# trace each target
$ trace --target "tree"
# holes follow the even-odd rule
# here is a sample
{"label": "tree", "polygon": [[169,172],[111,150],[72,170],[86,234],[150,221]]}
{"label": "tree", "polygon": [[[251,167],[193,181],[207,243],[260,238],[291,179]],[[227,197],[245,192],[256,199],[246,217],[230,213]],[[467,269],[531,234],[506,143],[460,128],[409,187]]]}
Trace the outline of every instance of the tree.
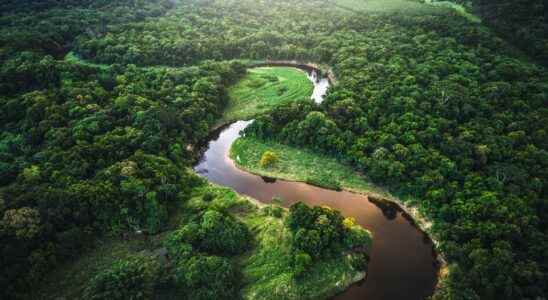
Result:
{"label": "tree", "polygon": [[208,256],[198,255],[190,258],[178,264],[175,271],[175,282],[181,293],[189,299],[205,300],[212,299],[233,299],[237,296],[240,276],[228,259],[216,256]]}
{"label": "tree", "polygon": [[101,271],[91,279],[84,292],[84,298],[92,300],[123,299],[151,299],[155,282],[159,275],[159,264],[150,257],[136,256],[127,259],[114,262],[112,266],[106,269]]}
{"label": "tree", "polygon": [[301,251],[294,254],[293,259],[294,269],[294,273],[297,278],[301,277],[307,273],[305,272],[309,269],[313,262],[311,257],[308,253],[304,252]]}
{"label": "tree", "polygon": [[268,168],[274,166],[278,161],[279,160],[277,154],[271,151],[266,151],[262,154],[259,164],[262,168]]}
{"label": "tree", "polygon": [[208,252],[219,254],[225,254],[232,255],[239,254],[245,251],[250,247],[251,235],[246,225],[237,220],[232,216],[212,210],[209,210],[204,213],[200,226],[201,239],[200,244],[200,248]]}
{"label": "tree", "polygon": [[41,230],[41,222],[40,213],[35,209],[28,207],[23,207],[18,209],[10,209],[5,211],[2,221],[4,228],[9,232],[13,234],[19,239],[24,239],[28,240],[32,239],[38,235]]}

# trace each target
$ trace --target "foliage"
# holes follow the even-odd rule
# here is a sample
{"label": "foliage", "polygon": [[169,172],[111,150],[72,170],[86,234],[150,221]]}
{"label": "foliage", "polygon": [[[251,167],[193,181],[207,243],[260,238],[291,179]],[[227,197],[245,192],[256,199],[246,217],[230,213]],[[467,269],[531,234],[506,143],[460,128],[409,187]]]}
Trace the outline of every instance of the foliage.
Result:
{"label": "foliage", "polygon": [[313,262],[311,257],[308,253],[304,252],[298,252],[293,256],[294,262],[293,261],[295,272],[295,277],[298,278],[304,276],[309,269]]}
{"label": "foliage", "polygon": [[[8,76],[16,76],[9,67],[1,72],[2,84],[23,83],[7,87],[8,97],[0,97],[0,113],[3,121],[0,148],[1,192],[6,203],[2,210],[16,211],[25,207],[39,212],[43,230],[37,232],[35,238],[16,241],[16,234],[1,234],[2,265],[14,271],[1,273],[0,280],[4,292],[11,294],[35,280],[40,280],[40,274],[64,259],[76,256],[86,243],[67,243],[68,232],[112,233],[142,231],[153,234],[166,229],[169,209],[182,200],[198,181],[195,175],[186,171],[198,153],[186,147],[204,139],[219,116],[225,101],[223,88],[225,75],[234,76],[239,64],[230,62],[205,62],[199,66],[174,69],[162,68],[141,69],[134,66],[99,68],[56,61],[47,62],[55,67],[45,69],[54,74],[51,80],[38,79],[41,61],[24,53],[17,53],[1,66],[24,63],[30,76],[12,80]],[[32,253],[48,253],[48,258],[40,261],[25,259]]]}
{"label": "foliage", "polygon": [[546,12],[546,5],[539,1],[520,1],[498,0],[492,1],[470,0],[466,1],[462,0],[454,0],[454,2],[466,5],[479,15],[485,23],[486,23],[498,33],[535,59],[548,66],[548,39],[545,34],[548,29],[548,22]]}
{"label": "foliage", "polygon": [[[369,234],[364,230],[342,217],[339,212],[328,207],[324,207],[316,206],[311,208],[302,202],[298,202],[290,207],[289,213],[286,222],[293,234],[293,246],[296,252],[296,256],[306,253],[315,259],[335,253],[346,246],[348,249],[361,248],[365,251],[371,242]],[[295,257],[296,261],[301,261],[305,258],[299,258]],[[297,266],[302,266],[300,262]]]}
{"label": "foliage", "polygon": [[[385,16],[384,28],[367,17],[362,19],[367,28],[354,24],[348,26],[368,32],[362,35],[356,34],[353,44],[341,47],[330,59],[338,73],[338,82],[319,109],[291,104],[276,108],[267,115],[259,117],[246,131],[246,136],[304,147],[330,155],[354,166],[378,184],[389,186],[391,190],[421,200],[419,204],[434,221],[434,231],[441,242],[440,247],[450,261],[458,263],[460,272],[451,273],[446,287],[453,298],[527,298],[544,294],[546,269],[542,256],[545,248],[546,182],[547,145],[545,137],[547,113],[540,100],[546,98],[546,74],[543,69],[512,56],[512,50],[483,27],[449,15],[441,14],[437,16]],[[509,257],[517,261],[514,268],[505,267]],[[385,52],[379,50],[381,44],[393,50]],[[535,270],[524,277],[521,269]],[[474,253],[491,253],[481,259]],[[533,244],[539,247],[524,246]]]}
{"label": "foliage", "polygon": [[84,294],[84,299],[150,299],[152,295],[155,280],[158,275],[158,267],[157,263],[149,258],[136,256],[123,260],[116,261],[111,267],[98,273],[90,282]]}
{"label": "foliage", "polygon": [[273,167],[278,161],[279,159],[275,152],[269,151],[265,151],[261,156],[261,158],[259,162],[259,165],[263,168]]}
{"label": "foliage", "polygon": [[206,256],[198,255],[181,262],[177,266],[175,273],[175,281],[178,287],[185,296],[189,299],[234,299],[238,293],[239,281],[239,275],[234,267],[228,259],[216,256]]}
{"label": "foliage", "polygon": [[261,212],[247,215],[244,220],[253,233],[256,244],[252,249],[249,254],[242,257],[241,263],[244,283],[246,283],[242,290],[242,298],[247,299],[325,299],[333,296],[358,279],[362,268],[358,269],[351,267],[350,260],[359,253],[344,254],[340,252],[332,257],[326,257],[319,260],[309,260],[307,254],[300,252],[301,256],[296,257],[292,244],[292,234],[288,227],[284,225],[285,217],[281,218],[266,216]]}
{"label": "foliage", "polygon": [[38,211],[34,209],[27,207],[23,207],[18,209],[12,209],[5,211],[2,221],[3,228],[8,232],[13,234],[19,239],[31,239],[35,237],[40,231],[40,215]]}
{"label": "foliage", "polygon": [[[535,60],[545,61],[545,18],[540,2],[512,1],[472,1],[480,17],[514,44],[505,42],[483,25],[470,22],[453,11],[410,1],[334,1],[201,1],[120,1],[6,1],[0,3],[0,193],[3,199],[2,218],[24,208],[36,211],[7,231],[3,220],[0,232],[0,266],[10,272],[0,272],[1,298],[21,298],[63,259],[78,254],[80,245],[67,243],[67,238],[81,232],[113,234],[137,230],[157,231],[166,229],[170,207],[187,199],[199,180],[187,171],[198,153],[192,147],[204,141],[227,105],[227,88],[245,74],[245,65],[232,59],[294,59],[331,65],[338,80],[320,107],[308,101],[294,101],[257,118],[248,135],[301,147],[333,157],[391,189],[416,198],[431,219],[442,250],[454,267],[440,295],[458,299],[531,299],[546,296],[547,203],[547,149],[546,70],[515,54],[513,45],[526,50]],[[29,238],[17,238],[15,227],[33,228],[38,219],[41,229]],[[277,284],[278,277],[264,284],[263,296]],[[221,195],[210,203],[224,206],[230,197]],[[281,84],[266,76],[256,84]],[[302,239],[315,239],[315,233],[304,233]],[[277,98],[284,88],[271,90]],[[61,60],[72,51],[69,61]]]}
{"label": "foliage", "polygon": [[[172,244],[176,241],[180,243],[189,243],[198,250],[219,255],[231,255],[240,254],[249,249],[251,241],[251,235],[245,224],[240,222],[230,215],[213,210],[207,210],[203,215],[198,223],[193,222],[185,225],[180,229],[173,233],[171,238]],[[178,249],[173,252],[178,252]]]}

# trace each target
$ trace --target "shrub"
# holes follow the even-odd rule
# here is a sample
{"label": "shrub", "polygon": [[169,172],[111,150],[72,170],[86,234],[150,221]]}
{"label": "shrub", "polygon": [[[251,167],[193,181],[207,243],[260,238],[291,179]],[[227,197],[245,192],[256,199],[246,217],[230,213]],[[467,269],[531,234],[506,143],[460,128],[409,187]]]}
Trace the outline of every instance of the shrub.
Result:
{"label": "shrub", "polygon": [[367,266],[369,259],[366,253],[355,253],[350,256],[350,264],[354,269],[359,270],[365,270]]}
{"label": "shrub", "polygon": [[114,300],[118,299],[122,300],[129,299],[150,299],[152,295],[154,285],[159,273],[158,274],[159,267],[156,261],[149,257],[137,256],[124,260],[118,260],[109,268],[98,273],[89,283],[84,292],[84,299],[97,299]]}
{"label": "shrub", "polygon": [[170,252],[175,256],[178,251],[179,245],[185,243],[191,244],[193,248],[204,252],[222,255],[237,255],[247,250],[251,244],[251,234],[245,224],[241,223],[232,216],[213,210],[209,210],[204,213],[199,223],[192,222],[184,226],[170,235],[164,243]]}
{"label": "shrub", "polygon": [[201,238],[200,248],[205,251],[220,254],[228,254],[232,255],[239,254],[248,249],[250,245],[251,235],[246,225],[240,222],[233,217],[213,210],[208,210],[203,216],[200,226]]}
{"label": "shrub", "polygon": [[293,247],[298,251],[302,251],[316,258],[320,257],[325,247],[324,242],[321,235],[319,231],[313,229],[307,230],[309,229],[299,229],[294,235],[293,243]]}
{"label": "shrub", "polygon": [[158,201],[156,192],[150,192],[146,194],[145,209],[145,217],[146,227],[149,233],[154,234],[161,230],[167,221],[168,216],[166,206],[162,204]]}
{"label": "shrub", "polygon": [[173,260],[178,261],[188,258],[192,255],[194,249],[193,249],[192,245],[188,243],[185,235],[188,235],[188,231],[177,230],[169,235],[163,242],[164,247],[167,249],[169,255]]}
{"label": "shrub", "polygon": [[262,210],[263,214],[267,216],[271,216],[277,218],[281,218],[283,214],[283,208],[280,207],[276,205],[267,205],[269,206],[265,206]]}
{"label": "shrub", "polygon": [[294,275],[298,278],[302,277],[306,272],[312,264],[312,259],[310,255],[305,252],[298,252],[294,255],[293,259],[294,271]]}
{"label": "shrub", "polygon": [[289,214],[286,220],[288,226],[294,233],[300,228],[305,228],[309,227],[313,224],[315,217],[311,209],[305,204],[301,202],[294,203],[289,209]]}
{"label": "shrub", "polygon": [[340,249],[346,233],[343,223],[343,218],[338,211],[332,209],[327,207],[320,207],[318,206],[311,208],[300,202],[290,206],[289,214],[286,223],[294,235],[292,241],[294,250],[299,251],[304,251],[314,258],[318,258],[326,254],[332,253]]}
{"label": "shrub", "polygon": [[361,227],[356,225],[351,228],[347,230],[344,238],[344,242],[345,246],[351,249],[364,250],[368,249],[372,243],[370,235],[368,231]]}
{"label": "shrub", "polygon": [[234,267],[228,259],[215,256],[195,256],[178,264],[175,272],[175,281],[177,286],[184,295],[189,299],[203,300],[216,299],[235,299],[239,290],[239,275]]}
{"label": "shrub", "polygon": [[274,152],[270,151],[265,151],[262,155],[260,161],[260,166],[264,168],[270,167],[277,163],[279,159],[278,158],[278,157]]}

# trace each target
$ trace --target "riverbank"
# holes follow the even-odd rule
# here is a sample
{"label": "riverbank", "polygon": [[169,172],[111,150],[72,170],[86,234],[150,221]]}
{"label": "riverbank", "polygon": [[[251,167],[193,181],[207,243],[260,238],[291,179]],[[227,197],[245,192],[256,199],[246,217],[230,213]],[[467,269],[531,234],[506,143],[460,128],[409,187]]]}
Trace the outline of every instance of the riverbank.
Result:
{"label": "riverbank", "polygon": [[[325,299],[343,291],[352,284],[365,278],[365,272],[354,268],[351,263],[356,253],[344,253],[314,262],[307,271],[306,275],[296,280],[292,257],[291,233],[286,226],[287,210],[280,207],[262,203],[252,198],[241,195],[228,188],[218,186],[214,184],[208,184],[195,190],[192,199],[186,204],[188,209],[196,211],[203,211],[209,209],[219,209],[228,212],[247,225],[252,234],[253,248],[242,255],[234,258],[233,262],[241,268],[243,286],[241,295],[243,299]],[[215,196],[211,202],[203,200],[206,194]]]}
{"label": "riverbank", "polygon": [[[232,144],[229,154],[237,167],[245,171],[256,175],[292,181],[311,183],[327,188],[338,187],[343,190],[368,196],[378,203],[384,202],[388,204],[395,203],[421,231],[426,233],[437,247],[439,243],[431,229],[432,223],[418,208],[413,200],[403,201],[382,188],[373,184],[362,175],[354,171],[352,167],[342,164],[335,159],[306,149],[300,149],[278,143],[274,141],[264,141],[251,137],[240,137]],[[259,163],[261,156],[265,151],[273,151],[278,157],[278,162],[270,167],[261,167]],[[443,255],[437,251],[437,259],[440,265],[437,284],[441,284],[448,274],[447,264]]]}
{"label": "riverbank", "polygon": [[[38,299],[80,299],[87,284],[94,275],[113,264],[116,260],[129,258],[135,255],[143,255],[150,256],[169,269],[169,259],[165,255],[164,241],[170,234],[197,215],[211,209],[227,212],[246,224],[252,234],[253,248],[241,255],[230,258],[231,262],[239,267],[241,271],[243,285],[241,295],[243,299],[272,299],[273,297],[283,299],[317,299],[328,298],[343,291],[352,284],[365,278],[365,272],[352,267],[353,253],[345,253],[315,262],[299,280],[295,280],[294,269],[290,254],[292,250],[291,234],[285,225],[288,211],[281,208],[273,215],[273,206],[261,203],[251,198],[237,194],[231,189],[204,182],[203,185],[193,190],[191,197],[170,216],[169,228],[156,235],[145,237],[141,235],[132,234],[125,237],[105,237],[97,241],[97,245],[75,260],[67,263],[54,270],[46,280],[45,284],[37,288],[33,295]],[[177,297],[177,288],[168,286],[156,291],[164,296]]]}

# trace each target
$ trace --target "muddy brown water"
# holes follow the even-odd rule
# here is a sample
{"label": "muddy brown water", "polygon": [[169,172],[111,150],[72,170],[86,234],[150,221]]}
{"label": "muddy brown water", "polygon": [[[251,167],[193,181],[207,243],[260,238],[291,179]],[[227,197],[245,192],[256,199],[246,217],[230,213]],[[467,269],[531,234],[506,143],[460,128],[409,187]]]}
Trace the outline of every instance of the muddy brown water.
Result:
{"label": "muddy brown water", "polygon": [[[232,188],[239,193],[247,195],[265,203],[270,203],[275,196],[281,198],[285,207],[299,201],[312,205],[325,205],[341,211],[344,216],[354,217],[359,224],[373,233],[373,244],[370,255],[370,259],[365,280],[354,284],[333,299],[424,299],[432,294],[437,281],[438,263],[432,242],[426,234],[416,227],[412,220],[396,205],[379,205],[371,201],[367,196],[344,191],[334,191],[302,183],[261,177],[238,169],[229,156],[230,145],[240,136],[240,131],[253,121],[239,121],[219,129],[212,137],[202,158],[194,168],[196,172],[214,183]],[[315,84],[315,89],[323,88],[323,91],[315,91],[313,100],[320,103],[327,86],[319,87],[318,83],[322,82],[309,73],[309,77]]]}

